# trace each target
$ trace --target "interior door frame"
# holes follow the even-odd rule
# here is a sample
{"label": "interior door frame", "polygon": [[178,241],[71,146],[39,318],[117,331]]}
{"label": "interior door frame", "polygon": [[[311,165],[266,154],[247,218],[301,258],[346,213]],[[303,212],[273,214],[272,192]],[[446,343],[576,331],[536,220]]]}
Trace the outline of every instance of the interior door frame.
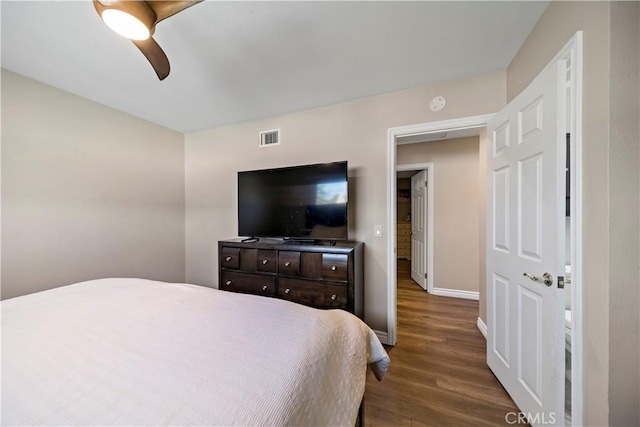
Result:
{"label": "interior door frame", "polygon": [[571,74],[568,99],[571,104],[567,128],[571,134],[570,143],[570,202],[571,218],[570,223],[572,252],[571,257],[572,274],[571,281],[572,290],[571,295],[571,396],[571,424],[577,426],[584,425],[583,386],[583,266],[582,257],[583,251],[582,226],[583,210],[582,193],[583,175],[582,156],[583,146],[582,123],[583,50],[583,32],[578,30],[563,47],[545,67],[545,71],[560,60],[565,60],[570,64]]}
{"label": "interior door frame", "polygon": [[[427,176],[427,185],[425,189],[427,193],[427,223],[425,224],[427,232],[427,258],[426,256],[427,290],[428,293],[433,293],[434,289],[434,243],[433,238],[434,222],[433,218],[434,214],[433,209],[434,191],[435,187],[434,176],[434,164],[430,162],[428,163],[423,163],[396,165],[396,172],[409,171],[417,171],[418,173],[424,170]],[[415,256],[412,251],[411,257]]]}
{"label": "interior door frame", "polygon": [[398,138],[402,137],[427,134],[466,129],[482,128],[486,126],[494,114],[483,115],[397,127],[389,128],[387,132],[387,243],[387,335],[380,340],[386,344],[394,346],[397,342],[397,283],[396,246],[397,236],[396,225],[397,221],[396,214],[397,184],[396,180],[397,172],[397,152]]}

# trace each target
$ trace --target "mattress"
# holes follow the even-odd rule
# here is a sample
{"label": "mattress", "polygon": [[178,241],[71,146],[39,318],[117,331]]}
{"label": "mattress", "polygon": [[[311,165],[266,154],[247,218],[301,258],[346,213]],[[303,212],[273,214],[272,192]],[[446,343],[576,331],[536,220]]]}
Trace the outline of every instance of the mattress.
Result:
{"label": "mattress", "polygon": [[204,287],[134,279],[101,279],[76,284],[2,301],[2,425],[354,425],[358,408],[364,392],[367,364],[371,364],[380,380],[390,362],[387,354],[371,329],[356,317],[342,310],[318,310],[282,300],[220,291]]}

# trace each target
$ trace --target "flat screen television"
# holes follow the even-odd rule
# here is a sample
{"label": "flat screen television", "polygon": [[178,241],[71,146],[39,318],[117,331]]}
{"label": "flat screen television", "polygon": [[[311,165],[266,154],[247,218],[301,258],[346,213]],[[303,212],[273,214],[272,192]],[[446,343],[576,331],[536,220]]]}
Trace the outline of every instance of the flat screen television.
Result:
{"label": "flat screen television", "polygon": [[348,240],[348,194],[347,161],[331,163],[308,165],[271,169],[238,172],[238,235],[245,237],[265,237],[282,238],[292,240]]}

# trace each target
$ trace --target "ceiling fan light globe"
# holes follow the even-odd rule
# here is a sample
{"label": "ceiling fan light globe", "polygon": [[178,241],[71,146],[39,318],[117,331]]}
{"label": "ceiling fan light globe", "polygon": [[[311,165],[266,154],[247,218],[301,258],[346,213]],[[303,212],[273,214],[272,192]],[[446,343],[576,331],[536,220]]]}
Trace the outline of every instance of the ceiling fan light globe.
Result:
{"label": "ceiling fan light globe", "polygon": [[101,16],[106,25],[115,32],[123,36],[132,40],[145,40],[149,38],[151,34],[149,28],[144,23],[134,16],[126,12],[116,9],[106,9],[102,12]]}

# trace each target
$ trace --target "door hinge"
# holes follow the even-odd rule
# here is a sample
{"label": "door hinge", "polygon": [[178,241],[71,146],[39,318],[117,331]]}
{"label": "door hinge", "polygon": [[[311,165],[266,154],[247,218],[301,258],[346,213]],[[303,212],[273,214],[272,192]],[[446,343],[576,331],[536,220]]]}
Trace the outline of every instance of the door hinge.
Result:
{"label": "door hinge", "polygon": [[426,272],[424,275],[425,280],[427,277],[428,279],[428,275]]}
{"label": "door hinge", "polygon": [[557,281],[559,290],[560,289],[564,289],[565,283],[564,277],[562,276],[558,276]]}

